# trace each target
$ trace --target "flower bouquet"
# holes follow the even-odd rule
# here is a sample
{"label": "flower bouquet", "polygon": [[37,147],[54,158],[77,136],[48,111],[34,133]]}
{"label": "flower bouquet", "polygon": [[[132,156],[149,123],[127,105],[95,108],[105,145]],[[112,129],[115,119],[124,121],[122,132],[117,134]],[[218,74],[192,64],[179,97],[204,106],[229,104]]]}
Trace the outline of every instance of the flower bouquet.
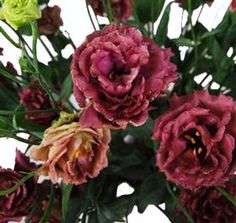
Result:
{"label": "flower bouquet", "polygon": [[[213,7],[217,0],[180,0],[176,1],[160,0],[82,0],[95,31],[88,35],[81,45],[75,45],[68,34],[59,28],[64,24],[60,14],[62,9],[58,5],[51,6],[49,0],[0,0],[0,32],[6,40],[21,52],[18,65],[21,69],[15,70],[15,64],[0,62],[0,136],[15,139],[28,144],[24,154],[17,148],[14,169],[0,167],[0,222],[19,221],[36,223],[77,222],[100,223],[127,222],[127,217],[136,205],[139,212],[143,213],[149,204],[154,205],[174,223],[236,223],[236,53],[236,1],[229,1],[221,22],[213,29],[209,30],[201,23],[200,18],[206,8]],[[181,15],[179,23],[180,30],[178,36],[173,38],[167,34],[173,7],[177,7]],[[37,46],[39,42],[51,59],[47,64],[41,62],[38,58]],[[124,182],[133,188],[133,192],[118,197],[117,188]],[[68,46],[73,47],[73,54],[68,57],[63,56],[63,50]],[[4,59],[4,51],[9,50],[0,48],[0,56]],[[6,30],[10,30],[17,36],[17,40]]]}

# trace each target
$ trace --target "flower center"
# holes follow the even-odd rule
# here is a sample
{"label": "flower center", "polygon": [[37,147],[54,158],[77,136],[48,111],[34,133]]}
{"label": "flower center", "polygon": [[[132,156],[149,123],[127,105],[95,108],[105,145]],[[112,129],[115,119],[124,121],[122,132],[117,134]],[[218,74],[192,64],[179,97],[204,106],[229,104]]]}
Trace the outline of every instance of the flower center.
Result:
{"label": "flower center", "polygon": [[203,144],[201,134],[196,130],[194,129],[184,134],[184,138],[186,139],[188,143],[187,145],[188,149],[192,149],[195,156],[201,161],[205,158],[207,151],[207,149],[205,145]]}
{"label": "flower center", "polygon": [[76,159],[82,156],[86,156],[87,152],[84,148],[81,148],[77,149],[74,156]]}

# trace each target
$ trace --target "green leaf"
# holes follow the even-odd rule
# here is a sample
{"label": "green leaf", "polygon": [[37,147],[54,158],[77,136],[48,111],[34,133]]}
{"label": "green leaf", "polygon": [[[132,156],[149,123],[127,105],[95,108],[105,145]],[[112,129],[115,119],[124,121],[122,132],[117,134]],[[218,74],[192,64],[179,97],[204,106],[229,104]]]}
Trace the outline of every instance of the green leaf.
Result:
{"label": "green leaf", "polygon": [[144,0],[146,1],[140,0],[136,0],[135,3],[135,10],[137,15],[140,22],[144,24],[150,22],[155,22],[159,16],[163,8],[165,1],[166,0]]}
{"label": "green leaf", "polygon": [[62,184],[62,213],[63,219],[66,219],[67,212],[69,207],[70,196],[73,188],[73,185],[67,184],[69,185],[65,184]]}
{"label": "green leaf", "polygon": [[68,99],[72,93],[73,91],[72,78],[70,73],[65,79],[63,83],[62,84],[61,98],[64,99]]}
{"label": "green leaf", "polygon": [[102,214],[108,222],[124,222],[124,217],[128,216],[129,212],[130,214],[132,210],[135,202],[134,203],[134,199],[133,195],[124,195],[126,196],[122,196],[115,199],[112,203],[104,204],[99,203],[99,208],[100,214]]}
{"label": "green leaf", "polygon": [[190,39],[184,38],[179,38],[177,39],[173,39],[173,41],[178,47],[183,46],[194,47],[196,45],[195,42]]}
{"label": "green leaf", "polygon": [[61,50],[63,50],[69,43],[70,45],[70,40],[64,35],[62,31],[58,30],[56,34],[52,36],[49,36],[48,38],[52,45],[55,51],[60,54]]}
{"label": "green leaf", "polygon": [[169,196],[168,190],[166,188],[165,184],[166,180],[164,176],[160,173],[158,172],[149,176],[142,184],[139,189],[139,191],[137,197],[137,202],[138,210],[140,213],[144,212],[147,206],[151,204],[156,205],[158,205],[164,202]]}
{"label": "green leaf", "polygon": [[171,5],[173,3],[169,3],[167,7],[165,9],[159,25],[157,29],[157,31],[154,38],[156,43],[160,45],[164,45],[166,41],[167,37],[168,27],[170,11]]}
{"label": "green leaf", "polygon": [[129,125],[127,129],[123,131],[126,134],[131,134],[133,136],[138,138],[141,137],[146,138],[144,137],[150,138],[152,133],[153,127],[153,121],[150,117],[145,123],[144,125],[138,127],[132,126],[134,125]]}

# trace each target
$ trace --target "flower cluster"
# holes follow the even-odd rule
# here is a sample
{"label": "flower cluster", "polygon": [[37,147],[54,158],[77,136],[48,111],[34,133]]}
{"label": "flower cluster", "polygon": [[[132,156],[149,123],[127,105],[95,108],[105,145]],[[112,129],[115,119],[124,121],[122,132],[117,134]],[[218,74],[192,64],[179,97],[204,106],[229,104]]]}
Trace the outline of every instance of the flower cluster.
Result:
{"label": "flower cluster", "polygon": [[[195,24],[191,20],[195,9],[206,4],[210,7],[214,0],[189,1],[175,0],[185,13],[189,13],[187,22],[181,21],[181,38],[172,39],[167,33],[172,1],[166,5],[164,1],[144,0],[85,0],[87,9],[95,29],[80,46],[76,47],[71,38],[59,30],[63,23],[60,6],[49,7],[49,1],[23,0],[2,0],[0,4],[0,18],[6,22],[19,37],[18,42],[0,28],[1,32],[8,41],[22,52],[19,64],[21,69],[16,71],[12,64],[0,62],[0,137],[11,137],[28,144],[25,154],[17,150],[14,169],[0,167],[0,222],[5,223],[9,221],[44,222],[76,222],[80,216],[83,221],[93,222],[97,219],[102,222],[124,221],[123,215],[128,215],[132,210],[131,206],[137,205],[139,211],[144,211],[149,204],[158,205],[164,203],[170,219],[175,216],[178,222],[214,223],[236,223],[236,119],[235,56],[234,47],[236,39],[232,34],[236,26],[235,13],[235,1],[231,2],[225,21],[214,32],[207,31],[198,21],[199,15]],[[128,182],[134,189],[134,193],[117,198],[117,188],[121,182]],[[37,59],[37,42],[38,38],[51,60],[45,65]],[[73,55],[64,58],[64,51],[70,44],[74,49]],[[109,24],[101,24],[99,15],[108,17]],[[32,35],[32,46],[25,39],[25,35]],[[212,79],[206,87],[202,86],[210,75]],[[203,74],[207,74],[199,84],[197,79]],[[180,45],[188,48],[185,53],[181,52]],[[219,83],[219,89],[212,89],[215,82]],[[27,139],[22,137],[22,133],[27,134]],[[0,57],[4,50],[0,47]],[[234,52],[229,57],[229,49]],[[95,14],[90,14],[92,9]]]}

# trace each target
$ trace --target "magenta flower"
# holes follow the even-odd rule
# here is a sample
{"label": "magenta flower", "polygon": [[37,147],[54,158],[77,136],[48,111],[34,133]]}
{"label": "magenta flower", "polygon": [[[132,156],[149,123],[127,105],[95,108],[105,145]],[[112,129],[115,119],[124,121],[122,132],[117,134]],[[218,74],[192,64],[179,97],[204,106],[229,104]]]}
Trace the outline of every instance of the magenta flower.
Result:
{"label": "magenta flower", "polygon": [[105,124],[117,128],[125,128],[129,122],[136,126],[144,124],[148,117],[149,102],[163,95],[169,83],[175,81],[177,78],[175,71],[177,67],[169,61],[172,54],[170,50],[165,50],[156,45],[153,41],[141,34],[137,28],[130,26],[124,26],[108,25],[101,31],[95,32],[88,36],[86,40],[76,51],[73,57],[71,69],[73,77],[74,89],[74,93],[78,103],[84,109],[80,121],[82,125],[87,126],[99,127]]}
{"label": "magenta flower", "polygon": [[[112,0],[111,3],[112,17],[116,20],[124,22],[131,16],[133,7],[132,2],[132,0]],[[106,10],[108,10],[108,8],[107,1],[104,1],[105,5],[105,9],[102,0],[88,0],[89,3],[92,7],[94,11],[97,15],[103,16],[106,14]]]}
{"label": "magenta flower", "polygon": [[160,140],[160,147],[156,154],[156,162],[161,171],[165,173],[167,179],[188,189],[195,190],[201,187],[219,185],[224,185],[234,173],[236,163],[234,158],[235,150],[236,126],[236,104],[231,98],[222,94],[218,96],[212,96],[206,91],[196,91],[193,94],[179,97],[175,95],[171,98],[169,111],[160,116],[155,122],[153,133],[153,140]]}
{"label": "magenta flower", "polygon": [[[236,207],[221,194],[217,189],[213,187],[204,188],[194,193],[191,191],[182,191],[179,197],[180,204],[185,207],[196,223],[236,223]],[[236,185],[234,184],[227,183],[225,190],[229,193],[236,199]]]}

